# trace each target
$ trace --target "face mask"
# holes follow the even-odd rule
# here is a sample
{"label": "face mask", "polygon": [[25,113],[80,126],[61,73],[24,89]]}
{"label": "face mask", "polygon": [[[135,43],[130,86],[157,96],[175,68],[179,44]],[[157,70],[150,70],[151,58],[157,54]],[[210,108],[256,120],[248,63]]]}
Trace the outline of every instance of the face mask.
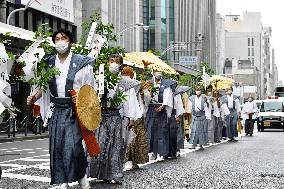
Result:
{"label": "face mask", "polygon": [[69,49],[69,43],[65,41],[58,41],[57,43],[56,41],[55,48],[59,54],[63,54],[67,52]]}
{"label": "face mask", "polygon": [[109,66],[109,71],[114,74],[118,72],[120,67],[120,65],[116,63],[111,63]]}
{"label": "face mask", "polygon": [[155,72],[154,75],[155,78],[159,80],[162,78],[162,73],[160,72]]}
{"label": "face mask", "polygon": [[228,90],[227,94],[228,92],[228,95],[231,95],[232,94],[232,90]]}
{"label": "face mask", "polygon": [[196,95],[199,96],[201,95],[201,91],[196,91]]}

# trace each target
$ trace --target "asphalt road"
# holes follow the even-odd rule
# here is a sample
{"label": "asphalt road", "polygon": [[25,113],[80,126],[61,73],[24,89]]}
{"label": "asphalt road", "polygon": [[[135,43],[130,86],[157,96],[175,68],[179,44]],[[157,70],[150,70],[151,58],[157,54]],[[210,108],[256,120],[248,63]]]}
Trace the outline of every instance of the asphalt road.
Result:
{"label": "asphalt road", "polygon": [[[208,147],[203,151],[184,150],[182,157],[165,161],[160,163],[153,163],[143,166],[140,170],[130,171],[125,171],[124,183],[120,186],[107,184],[97,184],[93,181],[91,181],[92,188],[101,189],[139,189],[164,189],[178,188],[182,189],[189,188],[202,188],[206,189],[213,188],[227,189],[246,188],[265,188],[270,189],[277,188],[284,188],[284,132],[260,132],[251,137],[241,137],[239,142],[233,143],[226,142],[219,145],[213,145]],[[4,143],[0,144],[0,164],[4,171],[3,177],[0,183],[0,188],[23,189],[41,189],[56,188],[49,185],[49,166],[48,139],[8,143]],[[75,189],[80,188],[74,182],[70,189]]]}

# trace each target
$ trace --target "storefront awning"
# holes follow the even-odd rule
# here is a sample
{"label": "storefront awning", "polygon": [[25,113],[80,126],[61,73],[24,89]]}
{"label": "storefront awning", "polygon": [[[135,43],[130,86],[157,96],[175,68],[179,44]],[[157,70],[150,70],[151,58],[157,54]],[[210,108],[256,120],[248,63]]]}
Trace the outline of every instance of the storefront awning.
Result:
{"label": "storefront awning", "polygon": [[26,40],[31,41],[32,41],[34,36],[34,32],[17,27],[3,23],[0,22],[0,34],[4,35],[9,32],[11,35],[13,37]]}

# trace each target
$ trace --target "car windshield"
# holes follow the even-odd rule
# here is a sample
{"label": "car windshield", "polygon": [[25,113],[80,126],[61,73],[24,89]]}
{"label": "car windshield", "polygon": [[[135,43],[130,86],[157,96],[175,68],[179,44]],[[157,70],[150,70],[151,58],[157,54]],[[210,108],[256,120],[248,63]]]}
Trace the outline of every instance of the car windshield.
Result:
{"label": "car windshield", "polygon": [[261,106],[261,107],[260,111],[263,112],[282,112],[283,110],[283,103],[281,102],[263,102]]}

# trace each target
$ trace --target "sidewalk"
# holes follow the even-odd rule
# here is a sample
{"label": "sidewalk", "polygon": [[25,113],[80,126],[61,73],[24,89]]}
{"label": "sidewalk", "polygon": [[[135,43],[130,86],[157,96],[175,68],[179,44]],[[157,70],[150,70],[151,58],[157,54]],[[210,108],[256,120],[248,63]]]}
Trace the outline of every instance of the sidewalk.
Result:
{"label": "sidewalk", "polygon": [[12,133],[9,139],[7,133],[0,133],[0,143],[8,142],[21,141],[26,140],[39,139],[48,138],[48,132],[42,133],[41,135],[39,134],[35,135],[35,134],[29,131],[27,134],[27,136],[25,136],[25,133],[21,131],[19,131],[15,133],[15,137],[13,137]]}

